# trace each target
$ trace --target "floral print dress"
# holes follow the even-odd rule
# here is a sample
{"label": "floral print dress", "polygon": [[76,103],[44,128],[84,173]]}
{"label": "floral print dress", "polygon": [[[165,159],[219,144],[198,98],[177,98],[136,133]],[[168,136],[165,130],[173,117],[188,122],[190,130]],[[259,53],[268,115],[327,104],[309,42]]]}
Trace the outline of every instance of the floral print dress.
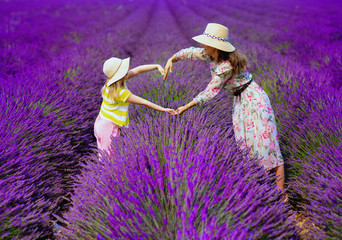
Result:
{"label": "floral print dress", "polygon": [[[237,141],[241,141],[241,148],[250,147],[250,157],[259,157],[260,163],[265,169],[269,170],[280,165],[284,164],[283,158],[280,151],[276,127],[275,116],[268,97],[264,90],[253,80],[250,85],[242,92],[240,96],[234,96],[233,111],[233,121],[235,137]],[[252,79],[252,75],[247,72],[232,76],[231,71],[232,67],[229,61],[219,63],[210,60],[209,56],[204,54],[204,49],[200,48],[190,47],[179,51],[175,54],[176,60],[203,60],[209,62],[212,79],[204,91],[200,93],[193,99],[196,104],[202,104],[210,100],[218,94],[221,89],[226,89],[232,93],[235,88],[238,88],[248,82]]]}

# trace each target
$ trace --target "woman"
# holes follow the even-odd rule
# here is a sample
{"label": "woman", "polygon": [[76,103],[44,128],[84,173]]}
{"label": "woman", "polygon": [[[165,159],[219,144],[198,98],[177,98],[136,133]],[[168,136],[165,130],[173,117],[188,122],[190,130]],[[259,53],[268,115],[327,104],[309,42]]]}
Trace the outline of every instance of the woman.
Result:
{"label": "woman", "polygon": [[[277,134],[275,118],[268,96],[259,85],[253,81],[251,74],[246,71],[248,63],[247,57],[238,52],[230,43],[228,39],[228,28],[222,25],[214,23],[209,23],[206,28],[203,34],[192,38],[201,44],[203,48],[196,48],[192,47],[181,50],[172,56],[167,62],[164,73],[164,80],[167,77],[168,71],[172,72],[172,63],[182,60],[202,60],[210,62],[210,67],[212,79],[204,91],[200,93],[189,103],[177,109],[179,115],[196,105],[205,103],[215,97],[219,92],[223,88],[230,90],[234,94],[233,117],[234,132],[236,140],[242,142],[242,147],[251,147],[250,156],[260,158],[260,164],[264,166],[267,170],[273,170],[277,176],[277,185],[280,191],[284,190],[284,162],[280,151]],[[284,202],[288,201],[286,194],[283,194]]]}

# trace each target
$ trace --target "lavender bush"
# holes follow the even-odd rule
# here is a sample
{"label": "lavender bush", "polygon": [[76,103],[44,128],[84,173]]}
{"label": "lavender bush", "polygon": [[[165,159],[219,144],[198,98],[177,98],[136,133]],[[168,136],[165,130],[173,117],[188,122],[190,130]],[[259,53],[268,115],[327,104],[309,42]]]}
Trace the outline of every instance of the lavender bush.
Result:
{"label": "lavender bush", "polygon": [[170,117],[155,117],[153,125],[146,127],[146,123],[133,124],[121,139],[114,139],[112,157],[106,155],[88,166],[75,193],[74,206],[67,215],[67,219],[72,223],[64,234],[68,239],[107,239],[120,238],[137,239],[141,238],[172,239],[201,238],[220,239],[230,235],[230,239],[296,238],[295,229],[286,218],[286,208],[279,199],[279,195],[271,180],[258,165],[247,157],[247,152],[241,152],[231,136],[231,129],[226,136],[215,135],[215,127],[206,128],[203,120],[174,119]]}
{"label": "lavender bush", "polygon": [[342,234],[340,227],[342,223],[341,200],[342,199],[341,192],[341,165],[340,161],[342,157],[341,145],[334,149],[332,144],[326,147],[319,147],[317,153],[312,153],[305,159],[296,161],[301,164],[302,168],[305,169],[306,174],[292,180],[295,183],[293,187],[295,192],[296,191],[301,194],[310,201],[310,204],[306,204],[302,206],[307,213],[309,219],[307,219],[317,225],[313,228],[312,226],[310,238],[314,239],[331,238],[341,238]]}
{"label": "lavender bush", "polygon": [[[1,122],[1,160],[0,185],[2,199],[1,204],[1,238],[29,239],[43,237],[48,237],[51,233],[48,220],[61,209],[56,204],[63,202],[63,196],[69,195],[72,185],[68,181],[68,172],[76,173],[71,167],[81,155],[73,150],[78,146],[71,140],[76,140],[70,134],[80,128],[69,124],[70,114],[68,110],[69,105],[65,104],[62,92],[58,97],[49,95],[47,91],[42,93],[35,88],[25,88],[26,92],[20,91],[13,87],[14,83],[20,81],[27,86],[27,81],[19,78],[12,78],[13,82],[2,81],[1,89],[2,109],[6,110],[5,116]],[[74,117],[75,122],[81,123]]]}

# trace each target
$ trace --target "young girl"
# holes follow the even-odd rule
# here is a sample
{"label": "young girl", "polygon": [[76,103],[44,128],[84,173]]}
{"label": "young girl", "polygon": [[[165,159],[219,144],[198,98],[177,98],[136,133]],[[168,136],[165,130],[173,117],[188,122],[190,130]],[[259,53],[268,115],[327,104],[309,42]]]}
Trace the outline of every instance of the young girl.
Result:
{"label": "young girl", "polygon": [[[164,78],[165,80],[169,71],[172,72],[172,63],[182,60],[202,60],[210,63],[210,67],[212,79],[205,90],[197,95],[191,102],[177,109],[177,114],[181,114],[196,105],[207,102],[216,96],[223,87],[234,94],[233,116],[234,131],[236,140],[242,141],[242,147],[248,147],[251,149],[250,156],[255,156],[261,159],[260,163],[265,169],[274,171],[278,178],[277,185],[280,190],[284,190],[284,161],[279,146],[274,113],[271,106],[269,98],[263,89],[252,79],[252,75],[245,70],[248,64],[247,58],[236,50],[230,43],[228,39],[228,28],[222,25],[214,23],[209,23],[202,35],[192,38],[201,44],[203,48],[196,48],[192,47],[180,50],[169,59],[165,67]],[[288,201],[285,193],[284,196],[284,202]]]}
{"label": "young girl", "polygon": [[103,71],[107,77],[107,80],[102,89],[102,96],[103,100],[99,115],[98,115],[94,125],[94,133],[97,140],[97,145],[99,150],[110,152],[111,137],[118,137],[120,134],[120,127],[124,126],[128,126],[129,122],[128,108],[130,103],[138,104],[146,106],[157,111],[166,112],[170,114],[174,114],[174,109],[164,108],[147,100],[133,94],[126,88],[126,81],[131,78],[139,74],[157,69],[158,69],[161,74],[164,74],[164,69],[158,64],[145,65],[139,66],[133,69],[129,70],[129,64],[130,58],[122,59],[112,57],[111,59],[106,60],[103,66]]}

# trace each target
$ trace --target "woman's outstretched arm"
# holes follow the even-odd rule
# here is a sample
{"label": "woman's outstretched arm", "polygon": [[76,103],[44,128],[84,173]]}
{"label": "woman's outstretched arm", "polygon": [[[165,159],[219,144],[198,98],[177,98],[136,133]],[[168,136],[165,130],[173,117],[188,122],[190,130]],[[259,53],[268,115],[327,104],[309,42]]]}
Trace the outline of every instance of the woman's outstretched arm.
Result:
{"label": "woman's outstretched arm", "polygon": [[189,109],[193,107],[198,104],[202,104],[209,101],[217,95],[223,86],[223,83],[219,77],[215,77],[217,78],[213,78],[211,82],[208,85],[205,90],[200,93],[190,102],[184,106],[178,108],[177,111],[177,115],[180,115]]}
{"label": "woman's outstretched arm", "polygon": [[183,49],[176,53],[170,58],[168,60],[165,66],[164,77],[164,81],[167,77],[168,73],[168,71],[172,72],[172,64],[175,62],[182,60],[200,60],[209,61],[210,59],[208,55],[204,54],[204,50],[203,48],[199,48],[191,47],[189,48]]}
{"label": "woman's outstretched arm", "polygon": [[180,115],[189,109],[195,106],[195,105],[202,104],[209,101],[215,97],[220,91],[223,87],[225,83],[225,78],[226,74],[221,74],[221,75],[213,77],[211,81],[208,85],[205,90],[201,92],[190,102],[184,106],[178,108],[177,111],[177,115]]}
{"label": "woman's outstretched arm", "polygon": [[185,105],[186,106],[179,107],[176,111],[176,115],[182,115],[184,112],[193,107],[197,104],[192,100],[192,101]]}
{"label": "woman's outstretched arm", "polygon": [[163,73],[164,79],[164,81],[167,77],[168,73],[169,70],[171,74],[172,72],[173,63],[177,61],[176,58],[176,56],[174,55],[170,58],[169,58],[165,66],[164,71],[164,75]]}

